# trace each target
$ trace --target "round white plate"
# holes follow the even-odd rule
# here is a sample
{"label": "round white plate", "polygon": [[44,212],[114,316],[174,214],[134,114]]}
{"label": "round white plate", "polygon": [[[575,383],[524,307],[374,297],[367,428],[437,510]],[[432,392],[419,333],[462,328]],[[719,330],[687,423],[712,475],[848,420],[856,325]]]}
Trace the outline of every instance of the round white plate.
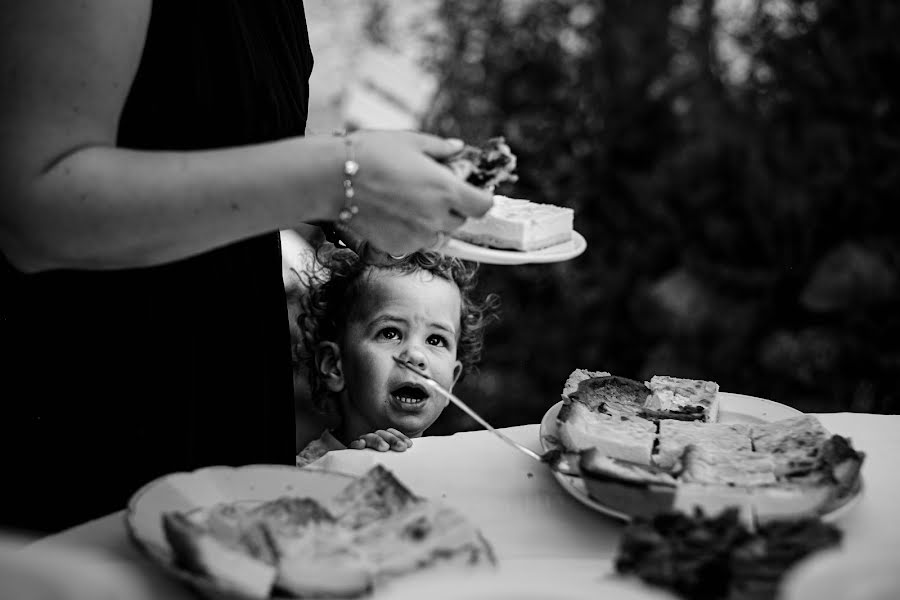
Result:
{"label": "round white plate", "polygon": [[503,265],[519,265],[523,264],[560,262],[572,259],[583,253],[587,246],[585,238],[577,232],[573,232],[572,240],[567,242],[539,250],[531,251],[504,250],[479,246],[453,238],[450,238],[440,252],[445,255],[486,264]]}
{"label": "round white plate", "polygon": [[[720,405],[718,422],[729,423],[752,423],[771,422],[802,415],[802,411],[777,402],[752,396],[725,392],[718,392]],[[589,495],[581,478],[552,471],[553,476],[565,491],[590,508],[619,520],[629,521],[631,516],[606,506]],[[558,426],[556,417],[563,403],[560,401],[550,407],[542,419],[540,426],[540,442],[543,450],[547,451],[553,447],[547,438],[558,439]],[[835,521],[839,519],[856,504],[861,496],[862,486],[860,485],[851,496],[821,517],[829,521]]]}
{"label": "round white plate", "polygon": [[206,579],[173,564],[173,555],[163,532],[162,517],[165,512],[189,510],[222,502],[246,501],[251,502],[273,500],[286,495],[310,497],[320,502],[326,502],[352,481],[352,476],[341,473],[282,465],[251,465],[236,468],[219,466],[205,468],[190,472],[173,473],[159,478],[145,485],[133,495],[129,502],[125,515],[126,527],[131,539],[143,553],[170,573],[183,581],[206,597],[221,600],[245,600],[250,597],[220,587]]}

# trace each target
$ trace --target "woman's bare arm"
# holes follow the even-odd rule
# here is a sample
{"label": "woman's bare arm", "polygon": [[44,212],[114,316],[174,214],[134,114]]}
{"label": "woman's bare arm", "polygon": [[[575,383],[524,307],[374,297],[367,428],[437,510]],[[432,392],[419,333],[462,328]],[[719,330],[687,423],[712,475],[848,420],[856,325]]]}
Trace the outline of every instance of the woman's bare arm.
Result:
{"label": "woman's bare arm", "polygon": [[[258,233],[291,227],[301,222],[334,218],[343,202],[341,185],[344,144],[331,136],[287,139],[279,142],[219,150],[191,152],[144,152],[115,147],[118,120],[139,64],[149,20],[151,0],[44,0],[6,4],[0,19],[0,185],[0,249],[15,266],[29,272],[58,268],[100,269],[152,265],[182,258]],[[379,247],[391,251],[408,251],[428,244],[436,229],[452,229],[461,222],[455,214],[478,215],[490,208],[490,197],[457,181],[433,160],[452,153],[452,145],[428,135],[360,134],[356,147],[362,168],[357,178],[360,212],[353,225]]]}

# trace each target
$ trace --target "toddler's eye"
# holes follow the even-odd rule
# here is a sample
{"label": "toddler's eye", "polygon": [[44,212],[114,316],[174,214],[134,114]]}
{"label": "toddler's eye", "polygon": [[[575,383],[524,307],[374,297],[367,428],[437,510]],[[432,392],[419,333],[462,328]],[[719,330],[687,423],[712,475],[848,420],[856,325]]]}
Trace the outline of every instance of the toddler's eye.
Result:
{"label": "toddler's eye", "polygon": [[378,332],[378,336],[384,339],[391,340],[397,339],[400,337],[400,333],[398,329],[393,327],[388,327],[383,329]]}
{"label": "toddler's eye", "polygon": [[448,342],[446,338],[440,335],[434,335],[428,336],[427,341],[428,345],[439,346],[444,346],[444,347],[448,346]]}

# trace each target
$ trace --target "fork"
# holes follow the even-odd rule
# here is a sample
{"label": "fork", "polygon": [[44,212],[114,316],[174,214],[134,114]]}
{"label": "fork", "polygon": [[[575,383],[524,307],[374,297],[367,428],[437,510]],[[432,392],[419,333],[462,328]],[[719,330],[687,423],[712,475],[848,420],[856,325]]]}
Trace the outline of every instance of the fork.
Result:
{"label": "fork", "polygon": [[510,438],[492,426],[475,411],[459,398],[444,388],[430,376],[408,360],[404,360],[394,355],[393,360],[402,367],[410,371],[422,379],[424,384],[453,403],[486,429],[497,436],[508,444],[529,457],[543,464],[547,464],[552,469],[568,475],[578,475],[577,467],[565,460],[565,453],[559,450],[550,450],[539,454]]}

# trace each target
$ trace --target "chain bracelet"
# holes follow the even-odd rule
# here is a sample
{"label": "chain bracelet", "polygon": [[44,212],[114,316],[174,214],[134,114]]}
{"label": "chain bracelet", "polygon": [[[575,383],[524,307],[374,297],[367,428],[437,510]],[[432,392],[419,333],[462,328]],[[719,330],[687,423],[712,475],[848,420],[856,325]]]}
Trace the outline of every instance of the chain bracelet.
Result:
{"label": "chain bracelet", "polygon": [[348,136],[346,131],[336,131],[334,134],[343,138],[346,150],[346,159],[343,165],[343,192],[345,201],[343,207],[338,214],[338,222],[345,225],[349,223],[359,210],[358,206],[354,204],[353,200],[355,193],[353,185],[353,177],[359,170],[359,165],[356,161],[354,156],[352,139]]}

